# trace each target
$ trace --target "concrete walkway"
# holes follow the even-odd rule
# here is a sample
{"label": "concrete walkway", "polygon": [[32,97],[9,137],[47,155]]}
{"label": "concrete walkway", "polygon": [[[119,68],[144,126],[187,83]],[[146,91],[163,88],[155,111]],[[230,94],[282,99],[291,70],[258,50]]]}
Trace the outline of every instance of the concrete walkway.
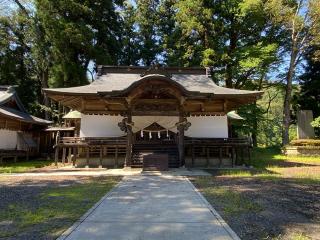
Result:
{"label": "concrete walkway", "polygon": [[[92,168],[82,169],[67,167],[56,169],[51,169],[43,171],[40,169],[34,172],[18,173],[8,173],[0,174],[0,176],[11,177],[28,177],[49,176],[130,176],[139,175],[150,174],[150,172],[145,173],[140,169],[106,169]],[[195,169],[177,168],[173,168],[168,171],[160,172],[151,172],[151,174],[156,175],[184,176],[212,176],[207,172],[200,169]]]}
{"label": "concrete walkway", "polygon": [[194,187],[187,178],[178,176],[130,176],[124,177],[123,181],[115,188],[110,192],[76,223],[58,239],[78,240],[85,239],[132,240],[172,240],[176,239],[187,240],[220,240],[239,239],[236,235]]}

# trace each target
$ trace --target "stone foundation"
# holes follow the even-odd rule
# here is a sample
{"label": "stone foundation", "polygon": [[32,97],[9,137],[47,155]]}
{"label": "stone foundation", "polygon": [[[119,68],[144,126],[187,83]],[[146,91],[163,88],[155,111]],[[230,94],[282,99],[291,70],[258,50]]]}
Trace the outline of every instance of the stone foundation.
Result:
{"label": "stone foundation", "polygon": [[287,146],[284,151],[284,154],[289,156],[291,155],[312,156],[320,156],[320,147],[316,147],[300,146]]}

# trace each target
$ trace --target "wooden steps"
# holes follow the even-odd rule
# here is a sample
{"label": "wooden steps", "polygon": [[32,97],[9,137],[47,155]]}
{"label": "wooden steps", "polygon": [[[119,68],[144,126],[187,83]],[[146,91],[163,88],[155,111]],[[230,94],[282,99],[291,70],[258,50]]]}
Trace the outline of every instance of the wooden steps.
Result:
{"label": "wooden steps", "polygon": [[179,158],[177,146],[174,144],[137,144],[133,145],[132,159],[131,166],[133,168],[142,168],[143,166],[143,158],[145,155],[156,154],[168,154],[169,160],[168,158],[168,162],[169,168],[175,168],[179,167]]}

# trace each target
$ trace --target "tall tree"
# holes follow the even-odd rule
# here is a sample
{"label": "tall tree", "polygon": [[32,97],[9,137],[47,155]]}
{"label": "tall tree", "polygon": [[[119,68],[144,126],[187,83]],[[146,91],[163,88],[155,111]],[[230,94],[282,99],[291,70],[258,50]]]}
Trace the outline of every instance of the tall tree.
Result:
{"label": "tall tree", "polygon": [[286,85],[286,89],[284,102],[283,121],[283,129],[282,144],[285,145],[289,143],[289,128],[291,120],[290,113],[290,107],[292,96],[292,83],[295,76],[296,69],[303,59],[304,54],[309,45],[319,40],[320,36],[320,0],[267,0],[265,7],[270,14],[274,23],[288,33],[288,42],[286,49],[289,55],[289,62],[285,79]]}
{"label": "tall tree", "polygon": [[311,110],[313,111],[314,117],[320,116],[320,61],[318,61],[314,58],[314,54],[316,51],[316,49],[320,49],[320,45],[319,47],[312,46],[308,51],[306,55],[306,60],[305,73],[299,77],[300,82],[301,90],[298,96],[298,103],[300,109]]}
{"label": "tall tree", "polygon": [[182,60],[184,52],[183,46],[179,44],[182,36],[181,28],[176,24],[176,20],[175,15],[177,9],[175,5],[178,0],[162,0],[159,5],[158,14],[158,20],[157,24],[159,39],[160,39],[159,43],[161,48],[161,57],[165,65],[172,66],[183,66],[183,60]]}
{"label": "tall tree", "polygon": [[84,84],[88,81],[86,75],[89,64],[91,61],[97,64],[117,64],[120,47],[119,41],[120,28],[118,12],[116,10],[116,4],[121,4],[122,0],[116,1],[97,1],[93,0],[80,2],[75,0],[66,1],[62,0],[53,1],[45,0],[37,0],[36,5],[37,13],[44,29],[46,39],[51,43],[52,61],[52,65],[50,75],[50,82],[51,86],[72,86]]}
{"label": "tall tree", "polygon": [[121,9],[122,27],[123,25],[122,32],[120,39],[122,49],[120,53],[119,60],[119,64],[122,65],[137,65],[140,57],[139,56],[139,41],[136,23],[136,8],[129,2],[131,1],[125,1],[124,4],[123,8]]}
{"label": "tall tree", "polygon": [[29,20],[19,8],[8,16],[1,16],[0,19],[0,85],[17,85],[17,91],[28,110],[32,110],[32,104],[36,98],[37,83],[33,76],[33,68],[31,52],[31,48],[27,37],[30,30],[30,24]]}
{"label": "tall tree", "polygon": [[159,45],[159,40],[157,24],[159,15],[158,16],[159,0],[136,0],[137,7],[136,14],[136,26],[138,30],[139,52],[141,63],[147,66],[149,66],[157,60],[157,56],[161,53],[161,49]]}
{"label": "tall tree", "polygon": [[185,65],[194,65],[213,66],[215,69],[213,76],[215,81],[219,83],[222,79],[226,87],[235,88],[243,88],[247,80],[260,79],[261,75],[265,75],[268,69],[277,59],[276,55],[280,39],[278,29],[272,26],[264,11],[262,1],[238,0],[197,1],[189,0],[183,0],[176,3],[177,11],[176,15],[177,23],[182,30],[182,37],[178,44],[182,45],[185,50],[182,60],[185,61]]}

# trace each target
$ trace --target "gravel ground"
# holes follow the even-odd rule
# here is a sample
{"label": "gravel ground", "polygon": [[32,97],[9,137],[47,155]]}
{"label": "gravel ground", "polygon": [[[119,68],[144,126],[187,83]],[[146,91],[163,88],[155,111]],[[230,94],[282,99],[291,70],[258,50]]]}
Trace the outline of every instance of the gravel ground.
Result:
{"label": "gravel ground", "polygon": [[[85,182],[93,179],[95,177],[73,176],[61,176],[39,177],[8,177],[0,176],[0,210],[8,208],[9,205],[22,206],[27,206],[28,210],[36,209],[44,203],[40,196],[44,192],[50,188],[68,186],[85,183]],[[49,221],[45,221],[31,227],[24,228],[20,226],[19,230],[16,230],[15,222],[5,221],[0,219],[0,239],[19,239],[23,240],[38,239],[36,240],[45,239],[54,239],[62,233],[61,226],[65,225],[67,229],[70,226],[74,223],[67,219],[61,218],[57,219],[53,218]],[[7,237],[4,234],[1,238],[1,232],[15,232],[15,234]],[[55,228],[58,232],[52,234]],[[46,232],[50,229],[50,234]],[[98,182],[100,178],[96,178]],[[0,216],[1,218],[1,210],[0,212]]]}
{"label": "gravel ground", "polygon": [[[224,203],[217,198],[211,196],[208,199],[213,206],[222,216],[236,233],[243,239],[309,239],[320,240],[320,185],[316,184],[300,184],[285,179],[278,181],[268,180],[253,178],[214,177],[210,183],[212,187],[223,187],[239,193],[245,198],[258,204],[262,207],[262,211],[249,211],[233,216],[224,213]],[[201,186],[197,185],[201,189]]]}

